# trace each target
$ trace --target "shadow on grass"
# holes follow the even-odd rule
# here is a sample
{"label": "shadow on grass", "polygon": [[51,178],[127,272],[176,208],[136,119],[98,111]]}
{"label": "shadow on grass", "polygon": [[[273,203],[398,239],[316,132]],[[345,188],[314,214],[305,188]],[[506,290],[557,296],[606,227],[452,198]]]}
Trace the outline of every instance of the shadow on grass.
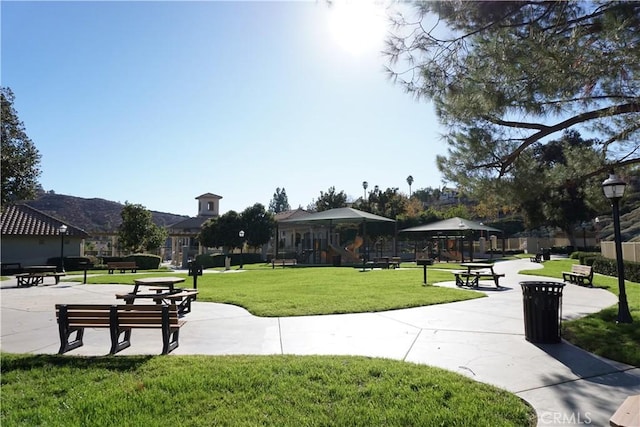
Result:
{"label": "shadow on grass", "polygon": [[111,371],[123,372],[136,370],[141,366],[154,357],[150,355],[121,357],[107,356],[89,357],[73,356],[51,355],[22,355],[2,354],[1,367],[4,374],[14,371],[28,371],[41,368],[49,367],[53,368],[70,367],[76,369],[105,369]]}

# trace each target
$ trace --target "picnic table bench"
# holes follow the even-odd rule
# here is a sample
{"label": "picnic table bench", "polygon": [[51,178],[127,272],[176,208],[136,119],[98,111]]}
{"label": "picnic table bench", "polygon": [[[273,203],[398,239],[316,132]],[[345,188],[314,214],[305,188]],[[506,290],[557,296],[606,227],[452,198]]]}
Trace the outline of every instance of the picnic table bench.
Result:
{"label": "picnic table bench", "polygon": [[451,272],[455,275],[456,286],[463,287],[463,286],[477,288],[479,285],[479,281],[483,279],[490,279],[494,281],[496,288],[500,288],[499,281],[500,278],[505,277],[505,274],[495,273],[493,269],[493,264],[477,263],[464,263],[460,266],[468,268],[465,270],[455,271]]}
{"label": "picnic table bench", "polygon": [[197,298],[198,291],[194,289],[181,289],[177,288],[172,291],[168,291],[165,287],[156,287],[148,289],[154,293],[145,294],[141,293],[122,293],[116,294],[116,299],[123,299],[126,304],[133,304],[137,298],[151,299],[158,304],[172,305],[177,303],[179,316],[182,316],[191,312],[191,302]]}
{"label": "picnic table bench", "polygon": [[15,276],[17,280],[17,286],[20,287],[36,286],[40,284],[44,284],[44,279],[50,277],[54,278],[55,284],[59,284],[60,278],[66,275],[62,272],[57,272],[57,266],[26,266],[23,273],[16,274]]}
{"label": "picnic table bench", "polygon": [[18,274],[22,272],[22,266],[20,262],[4,262],[0,264],[1,273],[0,274],[5,275],[9,275]]}
{"label": "picnic table bench", "polygon": [[121,273],[125,273],[127,269],[134,273],[136,272],[138,268],[135,262],[108,262],[107,264],[108,274],[113,274],[115,270],[119,270]]}
{"label": "picnic table bench", "polygon": [[573,264],[570,272],[563,272],[563,281],[572,283],[580,285],[584,285],[593,286],[592,279],[593,281],[593,271],[592,266],[583,265],[577,264]]}
{"label": "picnic table bench", "polygon": [[[151,299],[158,304],[172,305],[179,301],[178,312],[181,316],[191,311],[191,301],[195,300],[198,293],[196,289],[190,289],[176,288],[175,285],[186,280],[180,277],[164,277],[148,277],[134,280],[134,287],[132,291],[127,293],[116,293],[116,299],[122,299],[128,304],[133,304],[136,299]],[[140,287],[146,285],[151,293],[140,293]]]}
{"label": "picnic table bench", "polygon": [[108,328],[110,332],[111,347],[109,354],[115,354],[131,345],[131,330],[137,328],[152,328],[161,329],[163,345],[161,354],[167,354],[179,346],[179,331],[186,321],[179,319],[178,308],[174,305],[131,305],[67,304],[56,304],[56,316],[59,327],[60,343],[59,355],[82,346],[85,328]]}
{"label": "picnic table bench", "polygon": [[390,266],[390,258],[388,257],[377,257],[373,259],[374,266],[375,268],[379,268],[388,269]]}
{"label": "picnic table bench", "polygon": [[276,264],[278,266],[282,266],[283,268],[287,266],[293,266],[297,265],[297,259],[272,259],[272,268],[275,268]]}

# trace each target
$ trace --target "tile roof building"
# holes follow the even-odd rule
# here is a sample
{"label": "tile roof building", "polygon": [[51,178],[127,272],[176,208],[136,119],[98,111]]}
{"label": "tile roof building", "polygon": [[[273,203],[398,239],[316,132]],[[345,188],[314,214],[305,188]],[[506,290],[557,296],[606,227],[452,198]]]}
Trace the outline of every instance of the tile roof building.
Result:
{"label": "tile roof building", "polygon": [[[0,260],[2,264],[13,263],[20,263],[24,266],[46,264],[49,258],[59,257],[61,253],[65,256],[82,256],[84,239],[90,236],[85,231],[81,229],[42,212],[25,204],[18,204],[5,207],[1,216],[1,247]],[[68,228],[63,238],[59,230],[63,224]]]}

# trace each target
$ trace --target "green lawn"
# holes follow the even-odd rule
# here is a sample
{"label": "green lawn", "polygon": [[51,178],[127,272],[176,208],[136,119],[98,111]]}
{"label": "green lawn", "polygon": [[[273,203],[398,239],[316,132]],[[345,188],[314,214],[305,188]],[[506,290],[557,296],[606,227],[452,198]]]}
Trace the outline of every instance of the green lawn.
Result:
{"label": "green lawn", "polygon": [[225,356],[216,357],[194,356],[124,356],[91,358],[45,355],[18,355],[2,354],[2,401],[0,422],[4,426],[119,426],[213,426],[418,426],[536,426],[535,412],[523,401],[511,393],[441,369],[398,361],[360,357],[336,356]]}
{"label": "green lawn", "polygon": [[[309,268],[254,268],[243,272],[219,274],[206,273],[198,278],[199,301],[227,303],[243,307],[255,315],[269,317],[345,313],[372,312],[445,303],[483,297],[483,293],[465,290],[428,286],[423,286],[423,269],[373,270],[362,271],[356,268],[336,267]],[[89,278],[87,282],[100,284],[113,283],[132,284],[134,279],[156,275],[167,275],[167,272],[148,274],[106,274]],[[429,268],[428,283],[455,280],[450,272]],[[171,273],[169,274],[185,278],[190,287],[193,279],[184,275]]]}
{"label": "green lawn", "polygon": [[[617,304],[601,311],[579,319],[563,322],[562,329],[564,338],[576,345],[595,354],[632,365],[640,367],[640,284],[625,280],[625,286],[629,308],[635,323],[630,324],[616,324]],[[562,271],[570,271],[572,264],[578,262],[575,260],[565,259],[547,261],[543,263],[543,269],[521,271],[521,273],[562,279]],[[619,294],[617,277],[606,276],[595,274],[593,280],[594,286],[605,289],[617,295]]]}

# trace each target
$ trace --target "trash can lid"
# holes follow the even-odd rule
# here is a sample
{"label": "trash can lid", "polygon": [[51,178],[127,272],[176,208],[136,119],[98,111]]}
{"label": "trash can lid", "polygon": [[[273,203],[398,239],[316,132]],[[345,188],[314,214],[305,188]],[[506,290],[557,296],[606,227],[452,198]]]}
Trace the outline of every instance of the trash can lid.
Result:
{"label": "trash can lid", "polygon": [[523,281],[525,282],[520,282],[521,288],[524,294],[527,295],[539,293],[547,293],[552,294],[554,293],[561,294],[565,284],[560,282],[542,281]]}
{"label": "trash can lid", "polygon": [[521,281],[523,282],[519,282],[521,286],[548,286],[563,287],[566,285],[565,284],[561,282],[545,281]]}

